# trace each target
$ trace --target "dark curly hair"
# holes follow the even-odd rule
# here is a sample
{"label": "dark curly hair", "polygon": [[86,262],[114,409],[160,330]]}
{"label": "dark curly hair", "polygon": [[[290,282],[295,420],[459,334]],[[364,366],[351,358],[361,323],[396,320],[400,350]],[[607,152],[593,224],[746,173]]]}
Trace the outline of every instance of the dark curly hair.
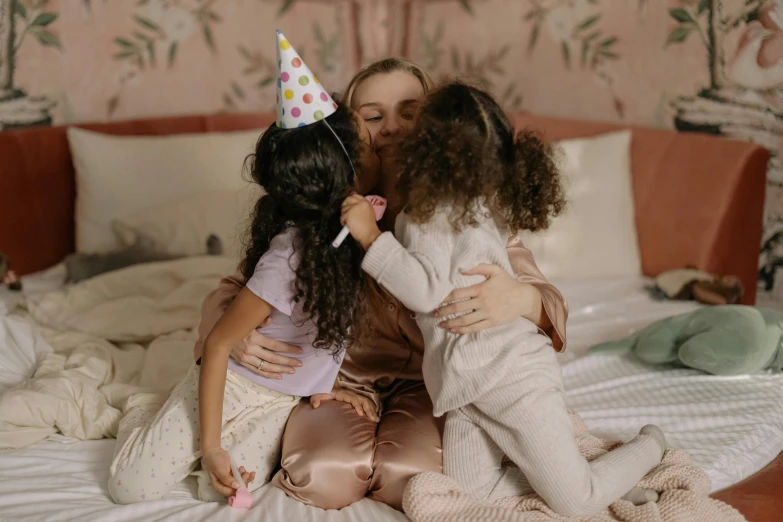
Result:
{"label": "dark curly hair", "polygon": [[340,138],[350,157],[350,162],[340,144],[324,122],[318,122],[299,128],[284,130],[272,124],[259,139],[254,154],[249,157],[253,181],[259,184],[266,192],[256,204],[246,243],[246,256],[240,267],[246,281],[251,277],[260,258],[269,248],[271,240],[291,225],[297,230],[293,248],[300,258],[296,268],[295,301],[303,303],[303,309],[317,327],[315,348],[330,349],[337,353],[351,344],[356,339],[357,325],[355,320],[362,303],[363,276],[361,268],[363,252],[355,241],[347,241],[337,250],[330,245],[342,228],[340,224],[341,203],[357,188],[353,166],[359,165],[361,143],[353,113],[347,107],[339,106],[336,112],[326,118],[329,125]]}
{"label": "dark curly hair", "polygon": [[404,160],[397,188],[406,204],[405,211],[416,222],[427,222],[441,204],[450,204],[456,209],[452,219],[455,228],[477,225],[478,202],[485,201],[489,207],[503,217],[510,233],[515,233],[522,230],[537,231],[548,227],[552,218],[563,210],[565,201],[560,174],[555,162],[552,146],[530,131],[517,133],[498,103],[486,92],[461,82],[454,82],[440,88],[430,94],[420,110],[415,128],[402,142],[400,155]]}

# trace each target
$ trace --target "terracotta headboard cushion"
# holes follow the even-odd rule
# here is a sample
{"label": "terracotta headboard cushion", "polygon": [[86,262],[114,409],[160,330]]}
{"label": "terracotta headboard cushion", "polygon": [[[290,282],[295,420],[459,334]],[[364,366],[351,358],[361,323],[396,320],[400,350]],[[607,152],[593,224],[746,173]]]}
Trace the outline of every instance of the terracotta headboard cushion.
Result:
{"label": "terracotta headboard cushion", "polygon": [[[707,136],[644,128],[633,128],[632,165],[637,224],[644,272],[652,276],[669,269],[693,266],[715,273],[739,275],[746,287],[746,302],[752,302],[755,296],[758,252],[761,236],[767,151],[759,146]],[[64,127],[26,129],[0,133],[0,250],[9,255],[15,269],[22,274],[44,269],[58,262],[74,249],[74,173]],[[80,125],[90,130],[119,135],[159,135],[259,128],[269,125],[274,119],[273,114],[221,114]],[[594,135],[622,128],[618,125],[580,122],[527,115],[517,115],[518,127],[535,127],[553,140]]]}
{"label": "terracotta headboard cushion", "polygon": [[517,129],[528,128],[539,130],[547,138],[553,140],[592,136],[625,128],[632,129],[631,159],[637,230],[644,274],[653,276],[668,270],[691,266],[720,275],[735,275],[741,278],[745,289],[744,304],[755,304],[759,250],[761,244],[768,150],[758,145],[703,134],[679,133],[667,130],[560,119],[524,114],[516,116]]}

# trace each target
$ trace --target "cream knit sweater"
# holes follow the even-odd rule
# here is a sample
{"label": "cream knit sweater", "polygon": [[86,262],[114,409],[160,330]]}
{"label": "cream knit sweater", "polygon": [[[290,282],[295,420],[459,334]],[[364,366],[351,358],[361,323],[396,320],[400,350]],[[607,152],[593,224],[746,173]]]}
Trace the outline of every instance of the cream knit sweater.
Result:
{"label": "cream knit sweater", "polygon": [[513,276],[506,249],[508,233],[497,224],[486,207],[481,207],[482,216],[478,227],[465,226],[460,232],[451,224],[452,207],[441,207],[428,223],[416,224],[403,212],[397,217],[394,234],[384,232],[367,251],[362,268],[417,315],[416,320],[427,343],[423,363],[423,376],[437,416],[464,406],[491,389],[504,378],[512,354],[520,355],[520,346],[533,350],[550,341],[545,335],[538,335],[538,328],[531,322],[521,317],[510,323],[472,334],[462,335],[453,334],[437,326],[444,318],[431,315],[452,290],[483,282],[483,276],[465,276],[462,272],[471,270],[481,263],[496,264]]}

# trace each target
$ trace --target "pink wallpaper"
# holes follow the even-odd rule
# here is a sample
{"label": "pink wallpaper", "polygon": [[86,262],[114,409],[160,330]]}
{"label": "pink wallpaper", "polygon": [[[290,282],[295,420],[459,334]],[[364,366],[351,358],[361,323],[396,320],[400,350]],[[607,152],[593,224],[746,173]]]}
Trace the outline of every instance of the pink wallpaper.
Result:
{"label": "pink wallpaper", "polygon": [[775,290],[775,273],[783,261],[783,173],[779,158],[783,125],[783,0],[47,0],[0,0],[0,129],[29,125],[233,110],[269,110],[273,102],[274,28],[282,29],[328,89],[340,90],[359,67],[380,57],[401,54],[416,60],[437,78],[457,75],[481,79],[508,106],[552,115],[618,121],[714,133],[761,143],[771,150],[765,242],[761,263],[767,289]]}

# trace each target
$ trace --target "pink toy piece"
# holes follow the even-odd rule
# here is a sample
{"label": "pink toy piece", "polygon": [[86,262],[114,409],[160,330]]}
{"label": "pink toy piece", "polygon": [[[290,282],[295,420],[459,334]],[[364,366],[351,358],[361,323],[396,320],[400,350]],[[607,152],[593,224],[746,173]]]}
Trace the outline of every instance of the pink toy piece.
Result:
{"label": "pink toy piece", "polygon": [[372,205],[375,212],[375,217],[376,221],[379,221],[385,213],[387,202],[385,198],[375,195],[370,195],[365,197]]}
{"label": "pink toy piece", "polygon": [[[380,220],[385,212],[387,204],[387,200],[385,198],[375,195],[369,195],[365,198],[372,204],[375,214],[376,221]],[[332,244],[332,248],[338,248],[349,234],[349,229],[344,226]]]}
{"label": "pink toy piece", "polygon": [[229,506],[234,507],[232,508],[246,509],[250,508],[252,504],[252,497],[249,491],[244,487],[240,487],[236,492],[236,494],[228,499]]}

